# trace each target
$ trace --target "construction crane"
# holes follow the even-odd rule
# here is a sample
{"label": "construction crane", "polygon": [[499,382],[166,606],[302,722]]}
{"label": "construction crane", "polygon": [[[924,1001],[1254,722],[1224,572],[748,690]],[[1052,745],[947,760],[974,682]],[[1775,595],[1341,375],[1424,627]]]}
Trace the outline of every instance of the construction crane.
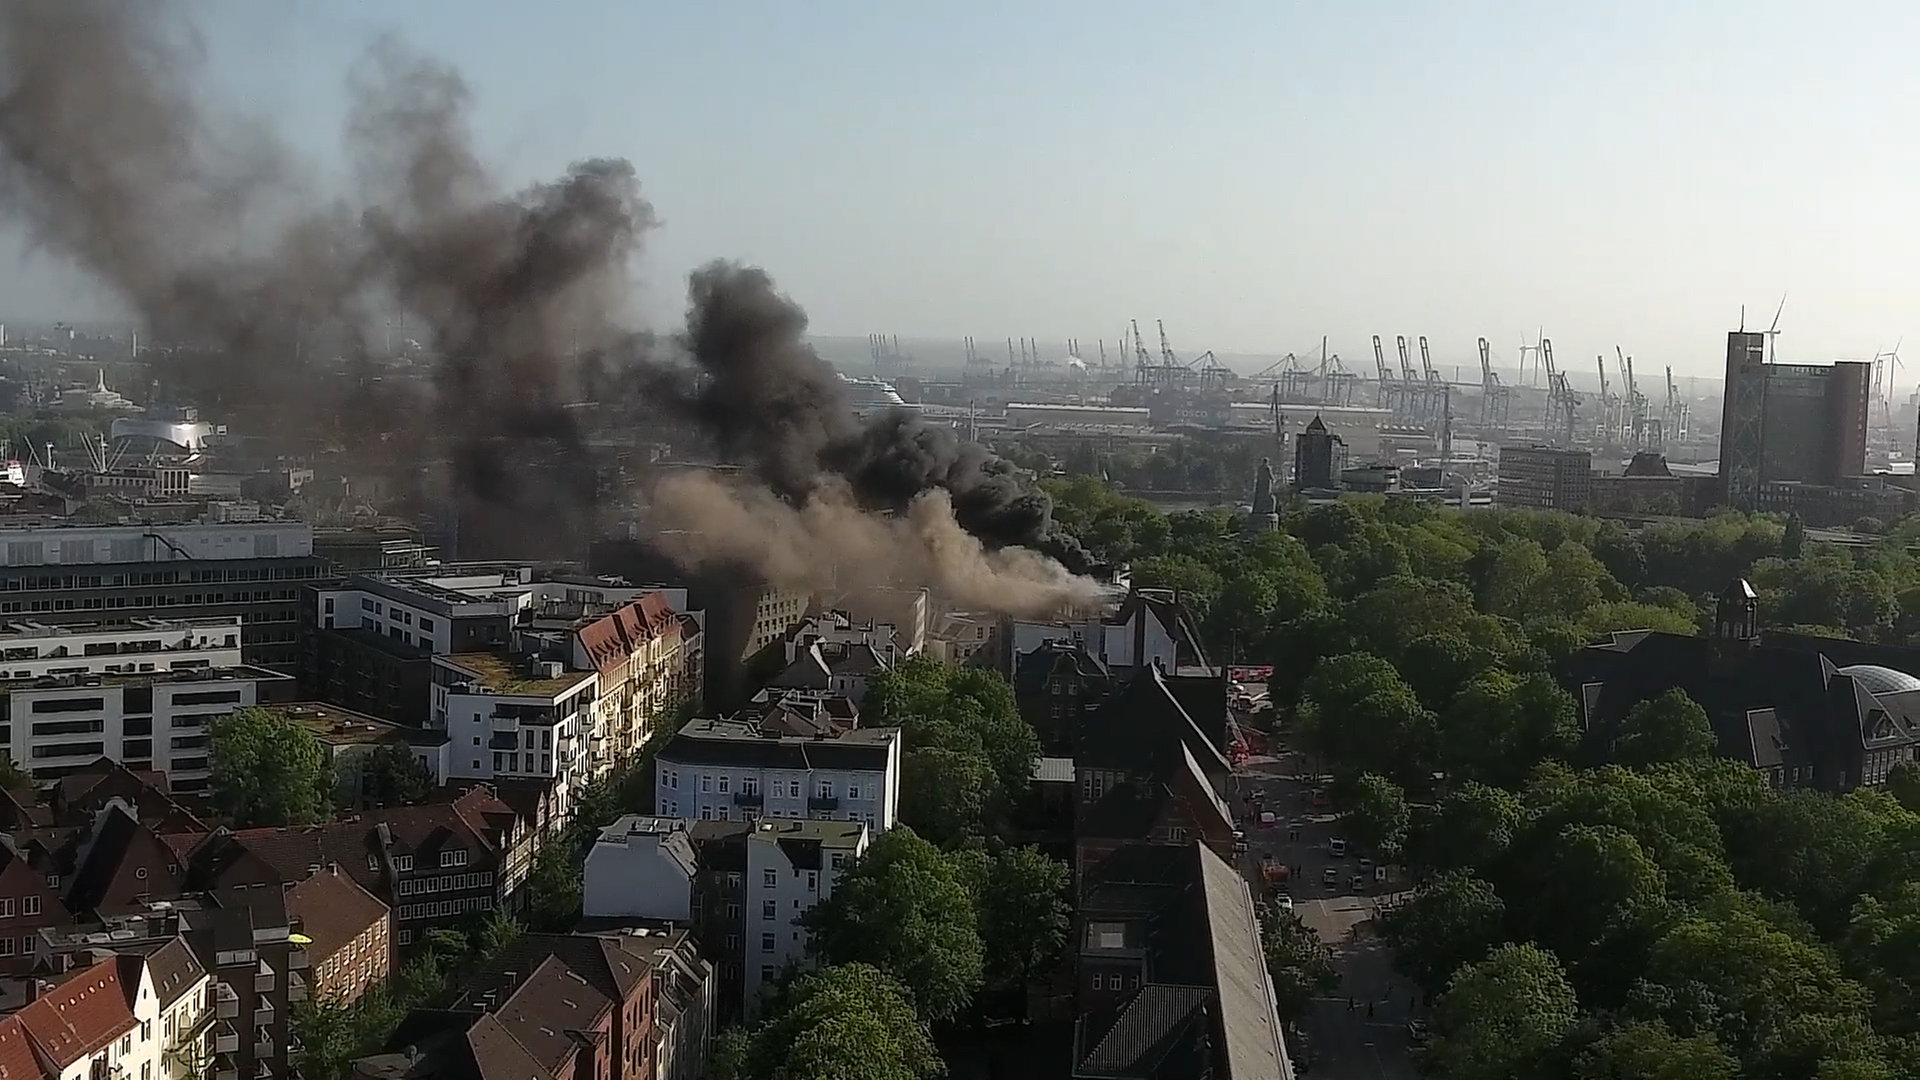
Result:
{"label": "construction crane", "polygon": [[1480,424],[1484,431],[1503,431],[1507,428],[1510,411],[1510,388],[1503,385],[1490,360],[1490,345],[1487,338],[1479,337],[1477,344],[1482,373],[1482,394]]}
{"label": "construction crane", "polygon": [[1158,382],[1162,373],[1145,346],[1136,318],[1130,321],[1131,334],[1135,356],[1135,373],[1137,382],[1149,384]]}
{"label": "construction crane", "polygon": [[1398,382],[1385,360],[1381,336],[1376,334],[1372,338],[1372,345],[1378,371],[1378,407],[1392,411],[1397,415],[1400,411],[1401,396]]}

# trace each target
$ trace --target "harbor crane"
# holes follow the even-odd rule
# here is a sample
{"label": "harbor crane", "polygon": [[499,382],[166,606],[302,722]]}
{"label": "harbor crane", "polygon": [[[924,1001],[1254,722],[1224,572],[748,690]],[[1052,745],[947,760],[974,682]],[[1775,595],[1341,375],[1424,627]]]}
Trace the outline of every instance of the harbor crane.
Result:
{"label": "harbor crane", "polygon": [[1375,334],[1372,338],[1372,345],[1378,373],[1378,407],[1392,411],[1397,415],[1401,412],[1401,404],[1402,396],[1398,381],[1385,360],[1381,335]]}
{"label": "harbor crane", "polygon": [[1482,396],[1480,422],[1482,429],[1490,431],[1505,431],[1508,425],[1510,409],[1510,388],[1503,385],[1490,360],[1490,345],[1486,337],[1479,337],[1477,344],[1482,373]]}
{"label": "harbor crane", "polygon": [[1667,402],[1663,421],[1664,435],[1676,442],[1686,441],[1690,434],[1690,404],[1681,399],[1669,364],[1666,369]]}

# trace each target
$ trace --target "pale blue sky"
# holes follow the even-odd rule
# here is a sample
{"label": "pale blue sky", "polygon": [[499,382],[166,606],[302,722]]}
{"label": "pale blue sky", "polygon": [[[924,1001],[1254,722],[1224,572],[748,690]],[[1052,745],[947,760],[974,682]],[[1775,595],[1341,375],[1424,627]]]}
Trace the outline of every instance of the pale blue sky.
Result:
{"label": "pale blue sky", "polygon": [[[684,271],[714,255],[761,262],[811,311],[817,333],[1043,338],[1113,339],[1126,318],[1164,319],[1182,353],[1300,351],[1326,333],[1349,359],[1365,358],[1367,335],[1428,334],[1442,362],[1469,362],[1477,334],[1509,357],[1522,332],[1544,325],[1567,362],[1623,345],[1643,363],[1708,374],[1743,301],[1761,324],[1785,290],[1781,358],[1865,357],[1904,334],[1920,345],[1920,203],[1913,188],[1920,121],[1920,4],[1769,2],[1274,2],[693,0],[198,0],[217,84],[317,156],[337,145],[344,70],[381,30],[462,69],[473,85],[483,146],[512,179],[535,179],[588,155],[630,157],[665,223],[645,259],[646,308],[661,320],[679,311]],[[26,314],[74,295],[38,259],[27,282],[0,273],[0,310]]]}

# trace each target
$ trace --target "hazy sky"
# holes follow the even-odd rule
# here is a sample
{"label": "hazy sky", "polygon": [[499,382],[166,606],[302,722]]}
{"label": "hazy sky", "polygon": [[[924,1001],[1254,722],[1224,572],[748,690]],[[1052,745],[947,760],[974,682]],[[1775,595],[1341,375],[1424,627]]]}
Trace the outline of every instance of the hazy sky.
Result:
{"label": "hazy sky", "polygon": [[[1176,349],[1279,353],[1316,347],[1320,336],[1369,368],[1368,335],[1429,334],[1439,361],[1468,362],[1478,334],[1503,355],[1543,324],[1564,362],[1623,346],[1640,360],[1702,375],[1715,368],[1741,305],[1763,327],[1788,291],[1778,350],[1783,359],[1863,358],[1910,335],[1920,382],[1920,203],[1914,188],[1920,117],[1920,4],[1885,2],[1336,3],[987,0],[940,4],[837,0],[198,0],[212,81],[225,103],[273,116],[288,138],[321,160],[337,146],[345,69],[382,30],[460,68],[474,85],[481,140],[509,178],[529,181],[588,155],[633,159],[664,222],[644,261],[648,310],[664,321],[680,310],[684,271],[715,255],[761,262],[810,310],[816,333],[951,336],[1114,339],[1126,318],[1165,319]],[[42,257],[0,262],[0,311],[54,317],[89,304],[70,276]]]}

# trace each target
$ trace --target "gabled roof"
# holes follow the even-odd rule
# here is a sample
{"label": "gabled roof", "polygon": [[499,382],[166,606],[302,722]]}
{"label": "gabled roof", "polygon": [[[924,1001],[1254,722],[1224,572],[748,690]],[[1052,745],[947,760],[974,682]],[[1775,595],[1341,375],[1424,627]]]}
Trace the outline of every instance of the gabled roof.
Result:
{"label": "gabled roof", "polygon": [[133,807],[140,821],[162,831],[206,830],[207,826],[171,796],[169,779],[165,773],[149,771],[136,772],[104,756],[79,771],[62,777],[51,788],[50,801],[56,819],[65,823],[78,823],[94,815],[111,800],[118,799]]}
{"label": "gabled roof", "polygon": [[163,1012],[198,985],[207,972],[184,938],[177,935],[146,956],[146,960],[155,995]]}
{"label": "gabled roof", "polygon": [[111,956],[71,975],[15,1014],[26,1028],[36,1049],[58,1072],[106,1046],[137,1025],[132,1008],[143,958]]}
{"label": "gabled roof", "polygon": [[1143,985],[1134,995],[1105,1016],[1092,1018],[1076,1032],[1076,1077],[1155,1078],[1165,1075],[1169,1078],[1202,1075],[1192,1065],[1193,1043],[1203,1042],[1208,1003],[1214,998],[1211,988],[1173,985]]}
{"label": "gabled roof", "polygon": [[[617,934],[552,934],[524,933],[502,949],[469,983],[456,1007],[471,1006],[489,989],[498,990],[511,981],[506,973],[534,971],[545,963],[555,961],[609,1002],[624,1002],[637,987],[652,977],[654,938],[634,938]],[[513,990],[516,996],[525,990]]]}
{"label": "gabled roof", "polygon": [[40,1080],[59,1075],[43,1068],[33,1046],[31,1037],[24,1022],[15,1014],[0,1018],[0,1080]]}
{"label": "gabled roof", "polygon": [[605,615],[579,625],[575,632],[591,663],[604,675],[625,661],[629,656],[659,636],[680,632],[681,620],[663,593],[651,592],[635,598]]}
{"label": "gabled roof", "polygon": [[617,1007],[618,1002],[597,991],[585,978],[555,956],[541,961],[518,987],[502,1000],[493,1016],[542,1068],[558,1074],[576,1056],[585,1038],[599,1025],[601,1018]]}
{"label": "gabled roof", "polygon": [[[90,841],[82,840],[83,857],[64,898],[69,911],[88,913],[114,906],[111,898],[117,887],[132,893],[148,893],[164,896],[179,891],[183,883],[179,863],[171,850],[151,830],[140,824],[122,804],[116,801],[99,813]],[[167,876],[156,879],[151,872],[158,866]],[[148,872],[145,878],[127,876],[144,869]],[[127,880],[136,884],[127,890]]]}
{"label": "gabled roof", "polygon": [[[1095,708],[1083,713],[1076,727],[1075,757],[1078,768],[1118,768],[1140,775],[1168,778],[1178,765],[1178,746],[1184,744],[1208,776],[1223,777],[1231,775],[1231,765],[1218,746],[1193,719],[1158,668],[1150,667],[1135,674]],[[1197,702],[1210,694],[1182,680]],[[1224,688],[1221,721],[1224,735]]]}
{"label": "gabled roof", "polygon": [[1195,843],[1192,849],[1199,861],[1202,904],[1210,942],[1213,980],[1218,990],[1219,1023],[1226,1066],[1222,1078],[1292,1077],[1292,1069],[1279,1025],[1271,981],[1265,963],[1258,920],[1248,885],[1229,864],[1203,845]]}
{"label": "gabled roof", "polygon": [[315,874],[286,891],[287,915],[301,919],[302,931],[311,941],[307,949],[313,964],[322,963],[373,927],[386,921],[389,914],[388,906],[354,882],[350,876],[334,867],[334,871]]}

